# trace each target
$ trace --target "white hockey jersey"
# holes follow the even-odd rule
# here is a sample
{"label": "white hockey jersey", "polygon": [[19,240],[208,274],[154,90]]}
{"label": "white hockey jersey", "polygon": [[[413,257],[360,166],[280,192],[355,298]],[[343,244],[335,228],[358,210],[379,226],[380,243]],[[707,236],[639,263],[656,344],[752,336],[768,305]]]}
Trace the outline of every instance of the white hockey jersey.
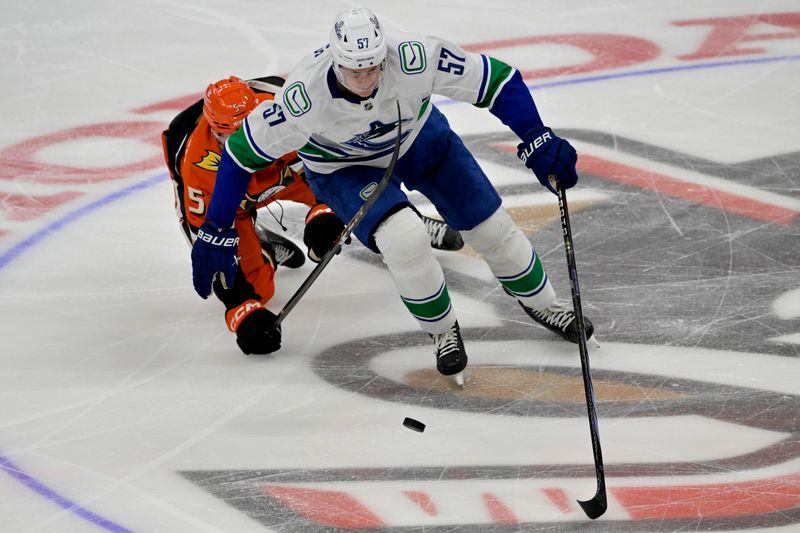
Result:
{"label": "white hockey jersey", "polygon": [[338,87],[327,47],[318,50],[301,61],[289,75],[281,91],[273,101],[264,102],[252,111],[243,124],[242,128],[229,138],[225,149],[242,169],[253,172],[268,165],[281,156],[295,149],[311,171],[329,173],[349,165],[387,166],[396,140],[398,119],[402,126],[401,157],[411,145],[430,114],[431,94],[437,94],[491,109],[495,99],[517,70],[494,58],[466,51],[454,43],[435,37],[404,33],[387,35],[388,51],[382,79],[370,98],[363,99],[343,94]]}

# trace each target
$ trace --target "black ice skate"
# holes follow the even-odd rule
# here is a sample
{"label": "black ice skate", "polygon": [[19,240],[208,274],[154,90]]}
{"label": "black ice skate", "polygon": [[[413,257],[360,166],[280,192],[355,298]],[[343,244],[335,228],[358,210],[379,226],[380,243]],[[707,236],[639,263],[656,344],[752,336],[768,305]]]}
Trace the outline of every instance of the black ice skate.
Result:
{"label": "black ice skate", "polygon": [[305,257],[301,249],[290,240],[266,228],[258,223],[256,223],[255,228],[266,260],[276,268],[278,265],[293,269],[298,268],[303,265],[305,261]]}
{"label": "black ice skate", "polygon": [[442,334],[431,334],[432,339],[434,340],[437,365],[437,369],[441,375],[451,376],[459,386],[464,387],[464,377],[463,373],[468,361],[457,320],[450,329]]}
{"label": "black ice skate", "polygon": [[447,251],[456,251],[461,250],[464,246],[464,242],[459,232],[449,227],[445,222],[422,215],[421,217],[428,233],[431,239],[431,246],[435,249]]}
{"label": "black ice skate", "polygon": [[[540,311],[530,308],[518,301],[519,304],[523,309],[534,321],[567,340],[577,344],[579,341],[579,336],[578,329],[573,310],[559,303],[555,303],[543,311]],[[584,316],[584,321],[586,340],[596,347],[599,347],[597,340],[593,338],[594,328],[592,323],[588,318]]]}

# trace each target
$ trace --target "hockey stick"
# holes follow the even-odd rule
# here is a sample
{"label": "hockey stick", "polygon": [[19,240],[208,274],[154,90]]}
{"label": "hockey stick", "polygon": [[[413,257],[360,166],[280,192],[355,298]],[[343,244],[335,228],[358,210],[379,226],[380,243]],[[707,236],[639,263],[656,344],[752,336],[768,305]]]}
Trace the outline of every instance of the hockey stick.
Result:
{"label": "hockey stick", "polygon": [[550,175],[550,183],[557,192],[559,204],[561,222],[574,310],[579,336],[579,349],[585,392],[589,421],[592,446],[597,482],[597,488],[594,497],[587,501],[577,501],[589,518],[595,519],[604,514],[607,508],[607,500],[603,461],[598,429],[598,425],[592,381],[588,355],[585,325],[582,311],[579,286],[565,189],[559,187],[555,177]]}
{"label": "hockey stick", "polygon": [[401,143],[401,119],[399,100],[397,104],[398,119],[397,136],[391,159],[383,176],[368,198],[355,214],[343,230],[333,248],[329,250],[289,300],[277,316],[274,326],[278,327],[308,290],[328,264],[339,251],[343,245],[363,219],[385,189],[391,180],[398,157]]}

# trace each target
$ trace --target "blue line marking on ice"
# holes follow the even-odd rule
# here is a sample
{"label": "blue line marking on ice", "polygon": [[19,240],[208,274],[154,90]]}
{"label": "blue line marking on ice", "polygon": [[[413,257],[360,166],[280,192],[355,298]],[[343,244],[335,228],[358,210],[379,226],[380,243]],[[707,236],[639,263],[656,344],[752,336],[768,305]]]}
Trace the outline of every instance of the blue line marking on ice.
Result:
{"label": "blue line marking on ice", "polygon": [[0,269],[2,269],[19,256],[42,240],[66,226],[115,201],[119,200],[139,191],[150,187],[166,179],[167,173],[161,173],[117,191],[113,192],[67,214],[13,246],[8,250],[0,254]]}
{"label": "blue line marking on ice", "polygon": [[[728,61],[718,61],[707,63],[676,66],[623,72],[582,77],[567,80],[539,83],[527,83],[527,87],[532,90],[599,82],[623,78],[637,77],[694,70],[701,70],[734,66],[794,61],[800,60],[800,55],[753,58]],[[451,99],[446,99],[436,102],[437,106],[447,105],[464,102]]]}
{"label": "blue line marking on ice", "polygon": [[44,484],[23,471],[8,459],[0,454],[0,469],[46,499],[54,503],[60,507],[74,514],[103,529],[116,533],[133,533],[132,531],[109,520],[104,518],[58,494]]}
{"label": "blue line marking on ice", "polygon": [[593,76],[568,80],[537,84],[528,84],[529,89],[536,89],[595,82],[630,77],[635,77],[677,72],[695,70],[701,70],[734,66],[769,63],[788,61],[800,60],[800,55],[791,55],[789,56],[784,56],[761,58],[755,58],[726,61],[718,61],[707,63],[686,65],[617,73]]}

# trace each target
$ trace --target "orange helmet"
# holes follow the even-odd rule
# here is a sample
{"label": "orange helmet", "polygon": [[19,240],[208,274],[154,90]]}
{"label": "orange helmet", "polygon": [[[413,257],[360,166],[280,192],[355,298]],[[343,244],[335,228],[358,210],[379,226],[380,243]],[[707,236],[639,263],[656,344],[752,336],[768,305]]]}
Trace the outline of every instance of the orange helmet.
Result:
{"label": "orange helmet", "polygon": [[231,76],[230,78],[221,80],[211,84],[207,88],[204,95],[203,113],[213,130],[220,134],[227,135],[236,131],[248,113],[259,104],[255,93],[247,84],[237,77]]}

